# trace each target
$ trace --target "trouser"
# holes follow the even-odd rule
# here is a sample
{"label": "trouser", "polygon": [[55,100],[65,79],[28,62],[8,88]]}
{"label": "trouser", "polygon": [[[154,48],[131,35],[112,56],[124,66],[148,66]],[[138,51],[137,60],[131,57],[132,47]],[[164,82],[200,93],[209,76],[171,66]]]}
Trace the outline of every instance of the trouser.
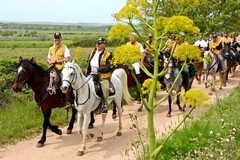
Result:
{"label": "trouser", "polygon": [[223,58],[224,57],[220,54],[216,54],[220,62],[222,70],[223,69],[225,68]]}
{"label": "trouser", "polygon": [[103,100],[104,98],[105,105],[108,105],[107,101],[109,96],[109,90],[110,92],[109,85],[109,80],[104,80],[100,81],[100,82],[103,95]]}

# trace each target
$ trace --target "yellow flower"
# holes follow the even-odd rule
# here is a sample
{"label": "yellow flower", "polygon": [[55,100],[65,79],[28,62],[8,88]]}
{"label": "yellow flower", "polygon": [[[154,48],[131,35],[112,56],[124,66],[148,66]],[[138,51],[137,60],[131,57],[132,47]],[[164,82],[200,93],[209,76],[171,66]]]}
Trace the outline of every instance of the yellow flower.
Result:
{"label": "yellow flower", "polygon": [[132,64],[132,63],[136,62],[140,60],[142,54],[139,50],[139,49],[133,46],[130,45],[126,46],[128,45],[124,45],[117,47],[113,53],[113,57],[112,62],[113,65],[122,64],[126,65],[130,67]]}
{"label": "yellow flower", "polygon": [[108,39],[110,41],[115,40],[119,40],[120,42],[124,42],[126,36],[128,36],[132,31],[131,27],[127,25],[121,24],[117,24],[115,25],[110,29]]}
{"label": "yellow flower", "polygon": [[184,33],[189,33],[196,34],[200,32],[200,29],[199,28],[194,26],[194,24],[192,20],[185,16],[173,16],[167,19],[167,23],[164,28],[164,32],[177,33],[183,32]]}
{"label": "yellow flower", "polygon": [[[148,78],[150,79],[146,79],[142,85],[142,88],[141,88],[143,95],[149,94],[150,92],[150,88],[152,87],[150,87],[152,83],[152,79]],[[161,89],[161,85],[158,81],[156,87],[157,91]]]}
{"label": "yellow flower", "polygon": [[75,55],[77,59],[81,57],[80,56],[82,52],[82,48],[81,47],[77,47],[75,51]]}
{"label": "yellow flower", "polygon": [[193,88],[189,90],[185,93],[186,94],[182,96],[182,100],[183,104],[193,105],[191,106],[193,107],[206,107],[209,105],[205,102],[209,100],[209,98],[207,94],[201,90],[197,88]]}
{"label": "yellow flower", "polygon": [[143,15],[142,17],[141,11],[135,6],[128,5],[124,6],[118,13],[111,15],[118,21],[120,21],[125,19],[130,20],[138,20],[142,19]]}
{"label": "yellow flower", "polygon": [[202,59],[201,56],[201,52],[199,48],[195,46],[185,43],[177,47],[173,55],[174,58],[179,60],[181,61],[185,61],[186,59],[189,60],[194,60],[192,59],[198,60]]}

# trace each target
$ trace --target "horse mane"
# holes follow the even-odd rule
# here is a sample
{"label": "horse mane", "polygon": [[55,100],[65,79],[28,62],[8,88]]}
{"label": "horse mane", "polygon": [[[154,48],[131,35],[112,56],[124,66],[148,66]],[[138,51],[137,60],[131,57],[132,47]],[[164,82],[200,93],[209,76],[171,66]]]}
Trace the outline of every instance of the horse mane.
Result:
{"label": "horse mane", "polygon": [[30,67],[28,65],[30,64],[35,68],[41,72],[48,74],[49,73],[45,70],[34,61],[35,60],[32,61],[28,59],[22,59],[20,64],[19,62],[19,66],[20,65],[26,66],[26,68]]}

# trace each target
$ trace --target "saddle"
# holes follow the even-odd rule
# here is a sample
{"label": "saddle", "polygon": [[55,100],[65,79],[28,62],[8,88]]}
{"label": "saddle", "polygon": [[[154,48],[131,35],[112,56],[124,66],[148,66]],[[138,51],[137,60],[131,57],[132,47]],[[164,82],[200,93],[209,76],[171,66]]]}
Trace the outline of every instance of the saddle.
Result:
{"label": "saddle", "polygon": [[[93,76],[93,82],[96,95],[102,99],[104,98],[103,95],[102,88],[101,90],[101,85],[99,80],[99,76],[95,75],[91,75]],[[109,96],[111,96],[115,95],[116,92],[114,87],[111,81],[109,79],[109,87],[110,91],[109,92]]]}

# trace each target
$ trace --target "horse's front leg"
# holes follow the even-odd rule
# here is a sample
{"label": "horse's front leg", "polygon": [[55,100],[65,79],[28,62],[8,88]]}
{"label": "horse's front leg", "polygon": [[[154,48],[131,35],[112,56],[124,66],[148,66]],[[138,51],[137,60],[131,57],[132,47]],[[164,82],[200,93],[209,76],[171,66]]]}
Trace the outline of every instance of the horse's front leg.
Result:
{"label": "horse's front leg", "polygon": [[69,123],[69,125],[67,129],[67,132],[65,133],[70,134],[72,133],[72,131],[75,120],[77,112],[77,111],[73,106],[72,108],[72,115],[71,119]]}
{"label": "horse's front leg", "polygon": [[185,112],[185,108],[182,108],[180,104],[180,95],[178,91],[177,96],[177,101],[176,102],[178,106],[179,110]]}
{"label": "horse's front leg", "polygon": [[215,87],[216,80],[216,76],[215,73],[212,77],[211,86],[211,91],[215,91],[216,90]]}
{"label": "horse's front leg", "polygon": [[49,119],[51,115],[51,109],[47,110],[45,110],[43,109],[44,120],[43,125],[43,131],[41,139],[39,140],[37,145],[36,147],[40,148],[41,146],[42,148],[46,140],[46,132],[48,127],[49,127],[51,131],[56,133],[60,135],[62,134],[62,132],[59,128],[58,130],[58,126],[54,125],[56,126],[51,125]]}
{"label": "horse's front leg", "polygon": [[83,155],[86,148],[86,139],[87,137],[91,138],[95,136],[93,134],[89,134],[88,136],[88,127],[90,120],[90,113],[86,113],[84,114],[83,115],[83,121],[82,125],[83,123],[82,129],[83,141],[81,146],[78,151],[77,155],[80,156],[82,156]]}

